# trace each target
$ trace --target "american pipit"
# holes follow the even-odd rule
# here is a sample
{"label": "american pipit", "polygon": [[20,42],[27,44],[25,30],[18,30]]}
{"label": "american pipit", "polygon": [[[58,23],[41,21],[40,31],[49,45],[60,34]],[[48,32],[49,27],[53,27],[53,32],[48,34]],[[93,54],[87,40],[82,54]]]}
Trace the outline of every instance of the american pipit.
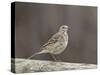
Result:
{"label": "american pipit", "polygon": [[40,49],[41,51],[34,54],[28,58],[26,59],[29,59],[39,54],[48,53],[50,53],[54,59],[55,60],[57,59],[52,55],[57,55],[63,52],[67,46],[68,42],[68,35],[67,30],[68,32],[68,26],[66,25],[62,25],[61,27],[60,25],[59,31],[50,38],[47,43],[44,44]]}

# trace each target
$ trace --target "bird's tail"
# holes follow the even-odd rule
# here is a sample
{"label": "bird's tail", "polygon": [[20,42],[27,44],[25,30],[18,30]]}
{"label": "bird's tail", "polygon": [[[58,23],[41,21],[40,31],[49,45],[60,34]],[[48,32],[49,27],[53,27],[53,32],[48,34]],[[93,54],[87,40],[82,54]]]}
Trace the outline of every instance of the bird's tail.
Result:
{"label": "bird's tail", "polygon": [[28,59],[29,59],[37,55],[45,53],[48,53],[47,50],[43,50],[41,51],[36,53],[27,58]]}
{"label": "bird's tail", "polygon": [[47,53],[49,52],[47,50],[43,50],[41,51],[36,53],[32,55],[26,59],[24,59],[26,60],[22,62],[25,62],[35,56],[40,54]]}

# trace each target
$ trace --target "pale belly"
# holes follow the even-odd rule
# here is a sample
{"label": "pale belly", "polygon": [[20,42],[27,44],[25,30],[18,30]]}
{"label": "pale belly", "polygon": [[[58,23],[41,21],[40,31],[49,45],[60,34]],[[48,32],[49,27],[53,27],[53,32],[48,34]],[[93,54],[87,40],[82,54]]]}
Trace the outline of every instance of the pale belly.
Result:
{"label": "pale belly", "polygon": [[53,45],[51,51],[50,49],[50,53],[55,54],[56,55],[61,53],[66,49],[68,42],[68,36],[65,41],[56,43],[57,44]]}
{"label": "pale belly", "polygon": [[51,51],[51,53],[56,55],[61,53],[65,50],[67,45],[63,44],[65,45],[62,44],[62,45],[59,46],[59,45],[55,47],[56,48],[52,50],[54,51]]}

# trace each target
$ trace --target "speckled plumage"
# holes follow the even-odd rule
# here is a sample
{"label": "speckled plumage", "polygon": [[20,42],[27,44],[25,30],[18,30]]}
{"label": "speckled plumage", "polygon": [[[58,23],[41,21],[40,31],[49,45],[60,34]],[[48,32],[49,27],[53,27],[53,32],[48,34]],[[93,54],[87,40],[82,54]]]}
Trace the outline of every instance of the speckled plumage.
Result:
{"label": "speckled plumage", "polygon": [[29,59],[35,56],[36,55],[44,53],[49,53],[55,55],[59,54],[63,52],[67,46],[68,42],[68,35],[67,30],[68,32],[68,26],[66,25],[62,25],[61,27],[60,25],[59,31],[50,38],[47,43],[44,44],[40,49],[41,51],[34,54],[27,59]]}

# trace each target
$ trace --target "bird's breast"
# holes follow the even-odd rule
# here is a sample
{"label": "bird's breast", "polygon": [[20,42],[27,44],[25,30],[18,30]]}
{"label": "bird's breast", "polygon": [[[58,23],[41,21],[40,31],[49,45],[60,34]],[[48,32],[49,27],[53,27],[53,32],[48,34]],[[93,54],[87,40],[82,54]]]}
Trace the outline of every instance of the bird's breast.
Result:
{"label": "bird's breast", "polygon": [[53,52],[51,53],[55,54],[59,54],[63,52],[66,48],[68,43],[68,36],[66,32],[65,34],[63,34],[61,39],[58,41],[60,42],[58,42],[53,46],[54,48]]}
{"label": "bird's breast", "polygon": [[64,35],[64,42],[67,47],[68,41],[68,34],[66,32]]}

